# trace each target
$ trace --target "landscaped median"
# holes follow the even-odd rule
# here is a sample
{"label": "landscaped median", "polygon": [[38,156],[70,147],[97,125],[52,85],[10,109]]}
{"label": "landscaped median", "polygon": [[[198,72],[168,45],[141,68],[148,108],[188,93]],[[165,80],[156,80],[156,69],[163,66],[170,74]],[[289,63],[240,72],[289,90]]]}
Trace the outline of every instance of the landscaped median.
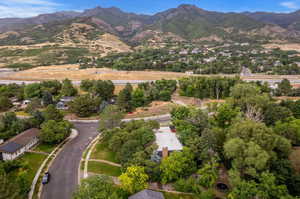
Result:
{"label": "landscaped median", "polygon": [[56,157],[60,152],[63,148],[65,144],[77,136],[78,133],[77,130],[73,129],[72,128],[72,132],[70,136],[52,150],[52,149],[53,148],[48,145],[42,145],[37,147],[36,150],[48,151],[53,150],[43,162],[37,171],[34,178],[32,182],[31,189],[28,195],[28,199],[39,199],[41,195],[42,188],[41,183],[43,175],[49,168]]}

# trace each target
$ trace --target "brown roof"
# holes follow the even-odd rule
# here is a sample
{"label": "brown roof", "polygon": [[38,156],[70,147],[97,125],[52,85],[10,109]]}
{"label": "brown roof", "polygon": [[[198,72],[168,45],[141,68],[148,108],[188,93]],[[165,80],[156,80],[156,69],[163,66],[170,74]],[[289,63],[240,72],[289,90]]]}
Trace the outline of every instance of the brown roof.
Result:
{"label": "brown roof", "polygon": [[40,131],[40,130],[36,128],[33,128],[29,129],[8,140],[8,142],[14,142],[18,144],[23,145],[23,146],[28,144],[31,140],[39,135]]}
{"label": "brown roof", "polygon": [[5,151],[9,152],[13,152],[22,147],[28,144],[31,140],[39,135],[40,131],[40,130],[36,128],[32,128],[23,132],[12,138],[6,142],[2,145],[0,147],[0,151],[6,152]]}

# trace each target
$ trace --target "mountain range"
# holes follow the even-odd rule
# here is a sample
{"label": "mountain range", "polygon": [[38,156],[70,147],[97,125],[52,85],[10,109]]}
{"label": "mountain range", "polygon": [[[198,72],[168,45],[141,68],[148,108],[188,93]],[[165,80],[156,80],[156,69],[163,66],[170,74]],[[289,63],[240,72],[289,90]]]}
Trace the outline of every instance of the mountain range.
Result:
{"label": "mountain range", "polygon": [[221,40],[264,42],[272,40],[277,40],[298,42],[300,37],[300,11],[289,13],[246,12],[242,13],[227,13],[208,11],[204,10],[193,5],[183,4],[176,8],[171,9],[152,15],[143,15],[125,12],[116,7],[106,8],[97,7],[80,12],[60,12],[49,14],[44,14],[30,18],[4,18],[0,19],[0,45],[19,45],[34,44],[48,42],[70,42],[79,43],[83,40],[97,40],[99,36],[106,33],[111,34],[117,37],[122,41],[132,46],[140,44],[146,41],[153,40],[159,41],[166,40],[188,40],[192,41],[203,40],[210,40],[223,41]]}

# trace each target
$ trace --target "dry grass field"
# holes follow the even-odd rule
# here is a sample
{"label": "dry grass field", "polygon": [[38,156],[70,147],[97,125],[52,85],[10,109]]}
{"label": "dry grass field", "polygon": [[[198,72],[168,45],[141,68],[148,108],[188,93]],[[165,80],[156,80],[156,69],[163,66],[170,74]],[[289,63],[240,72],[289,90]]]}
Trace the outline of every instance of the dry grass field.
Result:
{"label": "dry grass field", "polygon": [[127,114],[125,117],[126,119],[144,117],[149,117],[153,116],[160,115],[168,114],[172,109],[172,108],[176,105],[170,102],[154,101],[148,107],[144,107],[138,108],[131,114]]}
{"label": "dry grass field", "polygon": [[[71,64],[67,65],[62,65],[42,66],[35,68],[23,71],[15,72],[10,74],[6,76],[2,76],[1,79],[10,80],[60,80],[67,78],[74,81],[78,81],[86,79],[91,79],[100,80],[98,79],[107,80],[148,80],[171,79],[178,79],[178,78],[190,76],[184,73],[174,72],[152,71],[119,71],[107,68],[97,68],[79,69],[79,65],[75,64]],[[250,79],[255,80],[255,79],[259,80],[264,79],[268,80],[277,79],[282,79],[286,78],[292,80],[300,80],[300,75],[272,75],[257,74],[247,77],[240,77],[244,80]],[[233,77],[237,75],[224,75],[192,75],[195,76],[222,76]]]}
{"label": "dry grass field", "polygon": [[79,70],[79,65],[57,65],[55,66],[47,66],[39,67],[31,69],[24,71],[17,72],[6,77],[1,79],[14,80],[52,80],[54,79],[58,80],[62,80],[66,78],[73,80],[95,79],[110,80],[157,80],[165,78],[166,79],[176,79],[187,75],[183,73],[170,72],[152,71],[118,71],[110,69],[104,68],[92,68]]}
{"label": "dry grass field", "polygon": [[268,44],[264,45],[264,47],[269,49],[280,48],[282,50],[288,51],[290,50],[294,50],[299,52],[300,54],[300,44],[294,43],[277,44],[273,43],[275,44]]}

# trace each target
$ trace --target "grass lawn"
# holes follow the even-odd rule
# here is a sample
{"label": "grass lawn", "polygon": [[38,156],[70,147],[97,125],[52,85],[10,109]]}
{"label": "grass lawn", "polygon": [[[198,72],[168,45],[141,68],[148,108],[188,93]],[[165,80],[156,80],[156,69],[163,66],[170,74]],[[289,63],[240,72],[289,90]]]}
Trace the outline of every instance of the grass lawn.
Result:
{"label": "grass lawn", "polygon": [[54,150],[57,145],[51,145],[43,143],[38,144],[33,150],[36,151],[41,152],[50,153]]}
{"label": "grass lawn", "polygon": [[173,193],[163,192],[165,199],[196,199],[196,197],[192,195],[178,194]]}
{"label": "grass lawn", "polygon": [[28,172],[30,180],[31,181],[33,180],[36,173],[40,166],[47,156],[42,154],[30,153],[25,153],[20,159],[21,161],[25,161],[28,162],[29,168],[28,167]]}
{"label": "grass lawn", "polygon": [[26,116],[26,117],[31,115],[23,111],[20,111],[15,113],[17,114],[15,115],[20,116]]}
{"label": "grass lawn", "polygon": [[90,172],[100,174],[105,174],[109,176],[115,176],[117,177],[121,175],[121,168],[110,165],[104,163],[92,161],[89,161],[88,166],[88,172]]}
{"label": "grass lawn", "polygon": [[112,162],[118,163],[118,161],[115,153],[109,150],[107,144],[100,141],[96,146],[94,150],[91,155],[91,159],[99,159],[106,160]]}

